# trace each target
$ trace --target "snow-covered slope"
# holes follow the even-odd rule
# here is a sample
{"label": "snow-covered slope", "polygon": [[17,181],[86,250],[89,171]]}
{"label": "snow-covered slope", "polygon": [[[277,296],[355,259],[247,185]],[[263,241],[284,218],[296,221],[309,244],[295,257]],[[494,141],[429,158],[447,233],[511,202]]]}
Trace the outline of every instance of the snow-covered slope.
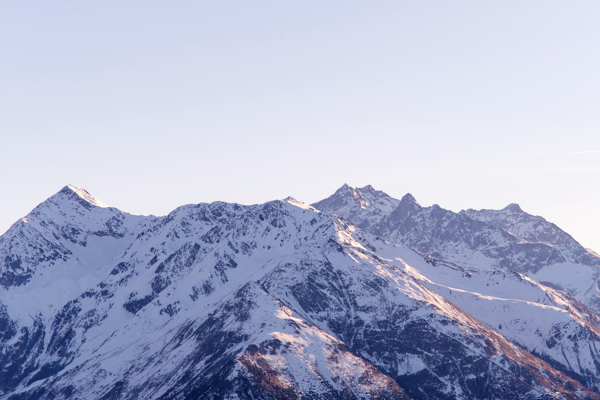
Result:
{"label": "snow-covered slope", "polygon": [[[597,316],[565,293],[540,285],[517,273],[500,276],[496,272],[472,271],[401,245],[392,244],[328,212],[322,212],[293,198],[250,206],[218,202],[183,206],[164,217],[135,217],[104,205],[81,189],[67,187],[15,224],[0,240],[3,286],[0,290],[0,399],[181,399],[216,398],[277,399],[286,398],[333,399],[378,398],[387,399],[600,398],[596,367],[598,334]],[[377,198],[382,193],[369,189],[358,204],[367,227],[379,224],[386,214],[396,212],[405,202]],[[409,203],[407,216],[420,205]]]}
{"label": "snow-covered slope", "polygon": [[402,261],[404,271],[428,287],[502,335],[539,357],[547,361],[554,367],[579,380],[595,390],[600,391],[600,364],[598,364],[600,344],[600,318],[594,313],[567,294],[542,285],[517,272],[497,271],[468,271],[450,263],[413,251],[414,255],[404,255]]}

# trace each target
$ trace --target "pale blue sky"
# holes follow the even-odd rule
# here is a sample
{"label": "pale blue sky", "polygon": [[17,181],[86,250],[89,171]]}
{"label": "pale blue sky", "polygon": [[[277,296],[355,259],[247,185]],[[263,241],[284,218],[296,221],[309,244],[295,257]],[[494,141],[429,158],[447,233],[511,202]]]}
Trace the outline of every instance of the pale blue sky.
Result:
{"label": "pale blue sky", "polygon": [[600,249],[600,1],[485,1],[326,1],[125,2],[121,1],[0,2],[0,232],[66,184],[82,187],[106,203],[132,213],[163,215],[179,205],[219,200],[249,204],[292,196],[307,202],[321,200],[345,183],[355,186],[370,184],[398,198],[410,191],[422,205],[436,204],[455,211],[465,208],[501,208],[515,201],[527,212],[543,216],[569,232],[585,246]]}

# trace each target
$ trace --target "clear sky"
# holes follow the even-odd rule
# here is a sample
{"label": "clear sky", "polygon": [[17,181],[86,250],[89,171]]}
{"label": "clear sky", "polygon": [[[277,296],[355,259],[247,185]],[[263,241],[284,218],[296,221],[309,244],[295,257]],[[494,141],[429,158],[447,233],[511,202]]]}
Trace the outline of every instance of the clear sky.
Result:
{"label": "clear sky", "polygon": [[135,214],[164,215],[179,205],[219,200],[249,204],[292,196],[310,203],[328,196],[344,183],[360,187],[369,184],[397,198],[410,191],[422,205],[435,204],[456,211],[466,208],[501,208],[515,201],[526,211],[555,222],[583,244],[600,252],[600,3],[596,1],[294,1],[225,1],[213,2],[183,1],[42,1],[0,2],[0,231],[5,231],[12,223],[67,184],[82,187],[107,204]]}

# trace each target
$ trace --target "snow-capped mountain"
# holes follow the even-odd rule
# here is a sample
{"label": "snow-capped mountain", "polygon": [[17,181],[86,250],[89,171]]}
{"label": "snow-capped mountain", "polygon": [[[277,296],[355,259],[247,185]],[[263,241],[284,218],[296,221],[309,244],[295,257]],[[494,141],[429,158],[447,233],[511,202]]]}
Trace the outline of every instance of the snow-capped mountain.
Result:
{"label": "snow-capped mountain", "polygon": [[[0,399],[196,399],[200,398],[291,399],[438,399],[579,398],[600,399],[600,318],[572,295],[536,282],[525,275],[533,268],[505,267],[498,251],[482,265],[456,262],[478,258],[442,257],[451,247],[441,239],[460,237],[468,226],[476,237],[489,237],[507,252],[525,240],[484,219],[516,224],[492,215],[478,218],[420,207],[410,195],[398,201],[371,187],[352,189],[345,185],[333,197],[311,206],[291,198],[250,206],[218,202],[183,206],[164,217],[135,217],[99,202],[82,189],[68,186],[38,206],[0,238]],[[406,241],[437,245],[428,253]],[[533,243],[547,246],[578,245],[574,243]],[[531,232],[543,231],[533,221]],[[441,237],[434,236],[438,228],[446,229]],[[430,219],[441,214],[443,223]]]}
{"label": "snow-capped mountain", "polygon": [[[366,221],[362,218],[356,218],[357,213],[363,215],[359,205],[355,205],[355,210],[339,205],[350,202],[341,198],[346,185],[329,198],[314,204],[314,206],[336,214],[353,223],[360,223],[369,231],[393,243],[403,244],[438,258],[450,261],[465,268],[480,271],[502,270],[519,272],[540,283],[567,292],[596,312],[600,312],[600,299],[598,290],[600,282],[600,256],[584,248],[568,234],[541,217],[527,214],[515,203],[502,210],[469,210],[456,213],[437,206],[421,207],[410,193],[405,195],[393,211],[380,214]],[[358,197],[363,190],[377,193],[370,187],[351,189]],[[384,193],[380,197],[388,202],[390,197]]]}

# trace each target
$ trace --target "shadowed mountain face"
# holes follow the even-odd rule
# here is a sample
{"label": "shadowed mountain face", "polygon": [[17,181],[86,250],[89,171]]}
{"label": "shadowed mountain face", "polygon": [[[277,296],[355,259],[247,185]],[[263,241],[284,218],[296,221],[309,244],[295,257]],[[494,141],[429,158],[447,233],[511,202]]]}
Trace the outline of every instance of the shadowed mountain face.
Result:
{"label": "shadowed mountain face", "polygon": [[[490,250],[497,242],[509,247],[526,243],[500,226],[492,226],[487,215],[475,219],[464,213],[454,214],[437,207],[423,208],[409,195],[398,201],[371,187],[356,190],[346,186],[313,207],[291,198],[253,206],[219,203],[182,206],[165,217],[138,217],[107,206],[81,189],[68,186],[37,207],[0,238],[0,399],[430,399],[563,398],[600,399],[600,325],[597,315],[568,293],[536,282],[514,268],[502,268],[499,252],[482,268],[440,259],[445,238],[462,238],[469,229],[476,237],[468,248],[476,252],[483,234]],[[406,241],[413,240],[436,251],[391,243],[393,235]],[[517,223],[494,217],[498,224]],[[543,229],[535,227],[530,231],[540,236]],[[440,227],[448,232],[437,236]]]}

